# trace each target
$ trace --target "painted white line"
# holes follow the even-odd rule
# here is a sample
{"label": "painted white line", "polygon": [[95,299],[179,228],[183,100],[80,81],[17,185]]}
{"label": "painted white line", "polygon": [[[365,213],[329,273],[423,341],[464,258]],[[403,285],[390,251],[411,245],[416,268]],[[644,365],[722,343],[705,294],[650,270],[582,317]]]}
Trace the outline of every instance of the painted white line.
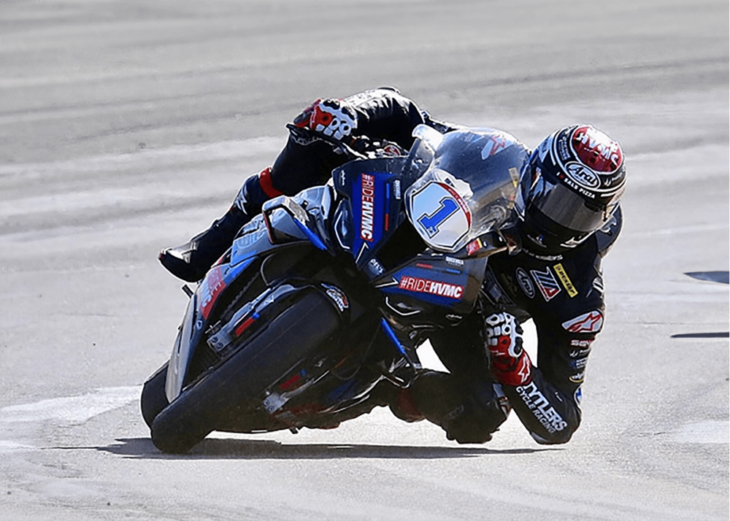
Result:
{"label": "painted white line", "polygon": [[5,440],[0,440],[0,454],[4,453],[17,452],[23,451],[36,450],[36,447],[11,441]]}
{"label": "painted white line", "polygon": [[726,421],[703,421],[687,424],[673,433],[672,441],[679,443],[718,444],[728,444],[730,440],[730,422]]}
{"label": "painted white line", "polygon": [[139,399],[142,387],[138,386],[101,388],[81,396],[56,398],[39,401],[34,403],[9,406],[0,409],[0,422],[37,422],[51,420],[58,420],[71,423],[82,423],[93,417],[126,405]]}

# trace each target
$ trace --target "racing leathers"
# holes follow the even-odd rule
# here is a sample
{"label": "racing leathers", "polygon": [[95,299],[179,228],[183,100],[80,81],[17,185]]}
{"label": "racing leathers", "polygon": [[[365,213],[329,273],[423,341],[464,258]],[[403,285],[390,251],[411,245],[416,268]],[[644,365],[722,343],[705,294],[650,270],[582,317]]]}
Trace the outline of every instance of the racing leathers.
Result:
{"label": "racing leathers", "polygon": [[[490,257],[480,299],[481,326],[457,327],[458,332],[445,330],[431,338],[432,347],[453,375],[471,374],[473,378],[492,379],[499,387],[509,404],[536,441],[545,444],[566,443],[579,426],[581,418],[580,404],[588,357],[594,340],[602,328],[605,314],[601,268],[601,256],[616,237],[617,229],[589,238],[584,244],[561,255],[543,259],[524,251],[514,256],[504,252]],[[537,335],[537,358],[532,361],[522,347],[521,329],[518,325],[530,319],[534,322]],[[490,371],[479,370],[484,365],[482,353],[474,346],[484,345],[490,359]],[[454,338],[469,339],[461,342],[461,348],[454,350]],[[464,426],[458,425],[457,429],[468,429],[468,421],[464,418]]]}
{"label": "racing leathers", "polygon": [[[372,399],[389,406],[397,416],[409,422],[424,418],[444,428],[448,438],[464,443],[487,442],[513,409],[535,440],[546,444],[567,442],[580,424],[581,388],[592,343],[604,323],[603,285],[600,265],[602,254],[618,233],[599,238],[597,233],[579,246],[554,257],[541,257],[524,250],[514,255],[504,252],[490,257],[477,308],[458,325],[433,332],[428,339],[449,373],[424,371],[407,390],[388,389]],[[412,130],[423,122],[445,132],[456,127],[434,121],[413,102],[394,89],[380,88],[339,100],[318,100],[289,124],[290,138],[272,166],[246,180],[227,215],[183,247],[163,251],[159,258],[170,271],[187,280],[198,280],[231,243],[237,230],[259,211],[265,201],[280,194],[293,195],[301,190],[327,181],[333,169],[351,159],[346,149],[367,147],[376,142],[380,148],[394,147],[408,150],[413,141]],[[536,360],[531,360],[523,345],[521,323],[532,318],[538,337]]]}
{"label": "racing leathers", "polygon": [[288,126],[290,133],[285,146],[272,165],[245,181],[229,210],[208,228],[181,246],[163,249],[158,258],[166,269],[179,278],[191,282],[199,281],[212,265],[229,247],[239,229],[261,211],[263,203],[272,198],[283,194],[291,196],[306,188],[325,183],[333,169],[352,157],[348,149],[359,151],[370,148],[409,148],[413,141],[411,133],[416,126],[423,123],[440,124],[432,121],[410,100],[392,88],[380,88],[353,95],[343,100],[333,99],[318,100],[305,110]]}
{"label": "racing leathers", "polygon": [[412,131],[418,124],[429,123],[437,125],[410,100],[392,88],[379,88],[354,95],[341,100],[328,99],[316,101],[295,118],[293,124],[288,125],[290,134],[286,144],[271,167],[248,179],[242,187],[233,205],[252,217],[260,212],[262,204],[267,200],[280,194],[293,195],[304,189],[327,182],[333,169],[351,158],[341,144],[357,150],[375,145],[387,148],[388,143],[408,150],[413,142]]}

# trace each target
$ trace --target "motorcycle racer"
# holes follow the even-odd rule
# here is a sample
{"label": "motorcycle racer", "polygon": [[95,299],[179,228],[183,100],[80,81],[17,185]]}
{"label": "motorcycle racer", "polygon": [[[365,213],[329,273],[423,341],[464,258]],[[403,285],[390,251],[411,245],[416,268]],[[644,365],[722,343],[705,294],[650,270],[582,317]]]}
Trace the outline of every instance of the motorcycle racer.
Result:
{"label": "motorcycle racer", "polygon": [[[567,443],[581,422],[581,390],[591,345],[603,326],[605,312],[601,260],[618,236],[622,224],[619,203],[626,182],[622,148],[605,134],[588,125],[575,125],[560,129],[544,139],[520,167],[514,225],[502,231],[510,250],[490,257],[478,307],[460,325],[431,334],[429,341],[449,372],[423,371],[407,390],[383,384],[374,394],[369,405],[389,405],[396,416],[407,421],[426,419],[444,428],[448,438],[461,443],[487,442],[513,409],[538,444]],[[175,276],[193,282],[199,280],[231,244],[237,231],[258,212],[265,201],[280,194],[293,195],[305,188],[326,182],[332,170],[349,159],[346,148],[365,149],[374,142],[393,153],[411,147],[413,128],[424,123],[444,133],[460,128],[436,121],[395,89],[380,88],[338,100],[318,100],[289,124],[290,138],[272,166],[245,181],[227,214],[183,246],[162,250],[159,261]],[[532,361],[523,347],[521,323],[532,318],[538,334],[537,361]],[[459,167],[459,155],[442,160],[438,167],[444,171]]]}

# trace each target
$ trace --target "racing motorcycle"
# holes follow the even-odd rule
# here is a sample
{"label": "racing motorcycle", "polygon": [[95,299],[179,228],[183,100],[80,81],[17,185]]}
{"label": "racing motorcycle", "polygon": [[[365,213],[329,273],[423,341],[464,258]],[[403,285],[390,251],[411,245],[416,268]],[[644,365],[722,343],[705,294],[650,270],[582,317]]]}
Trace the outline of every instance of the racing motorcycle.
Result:
{"label": "racing motorcycle", "polygon": [[373,408],[368,402],[379,384],[407,388],[422,368],[416,351],[432,330],[454,326],[475,309],[489,256],[514,246],[499,231],[510,223],[521,168],[530,152],[509,134],[491,130],[452,131],[443,135],[424,125],[416,127],[412,149],[401,156],[365,155],[346,150],[357,158],[334,170],[328,184],[304,190],[294,197],[280,196],[267,202],[260,213],[239,231],[231,247],[208,272],[194,291],[184,286],[190,299],[169,360],[142,386],[141,409],[155,446],[166,453],[186,453],[213,431],[255,433],[306,428],[332,428]]}

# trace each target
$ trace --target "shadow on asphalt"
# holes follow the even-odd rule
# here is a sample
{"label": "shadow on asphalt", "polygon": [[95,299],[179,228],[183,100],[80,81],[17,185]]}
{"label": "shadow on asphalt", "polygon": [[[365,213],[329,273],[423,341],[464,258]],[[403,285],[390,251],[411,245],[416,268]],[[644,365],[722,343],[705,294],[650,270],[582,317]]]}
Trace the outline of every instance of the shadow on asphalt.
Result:
{"label": "shadow on asphalt", "polygon": [[726,284],[730,283],[730,272],[726,271],[708,271],[706,272],[687,272],[684,274],[695,279],[703,281],[715,282],[719,283]]}
{"label": "shadow on asphalt", "polygon": [[704,333],[691,333],[677,334],[671,335],[671,338],[689,338],[698,339],[721,338],[730,338],[730,332],[706,332]]}
{"label": "shadow on asphalt", "polygon": [[81,449],[94,449],[125,457],[151,459],[293,459],[337,459],[360,458],[391,459],[441,459],[513,454],[529,454],[548,451],[563,450],[559,448],[547,448],[494,450],[479,446],[427,447],[354,444],[283,444],[279,442],[266,440],[206,439],[186,455],[170,455],[161,453],[152,443],[150,438],[118,439],[116,443],[103,447],[77,447]]}

